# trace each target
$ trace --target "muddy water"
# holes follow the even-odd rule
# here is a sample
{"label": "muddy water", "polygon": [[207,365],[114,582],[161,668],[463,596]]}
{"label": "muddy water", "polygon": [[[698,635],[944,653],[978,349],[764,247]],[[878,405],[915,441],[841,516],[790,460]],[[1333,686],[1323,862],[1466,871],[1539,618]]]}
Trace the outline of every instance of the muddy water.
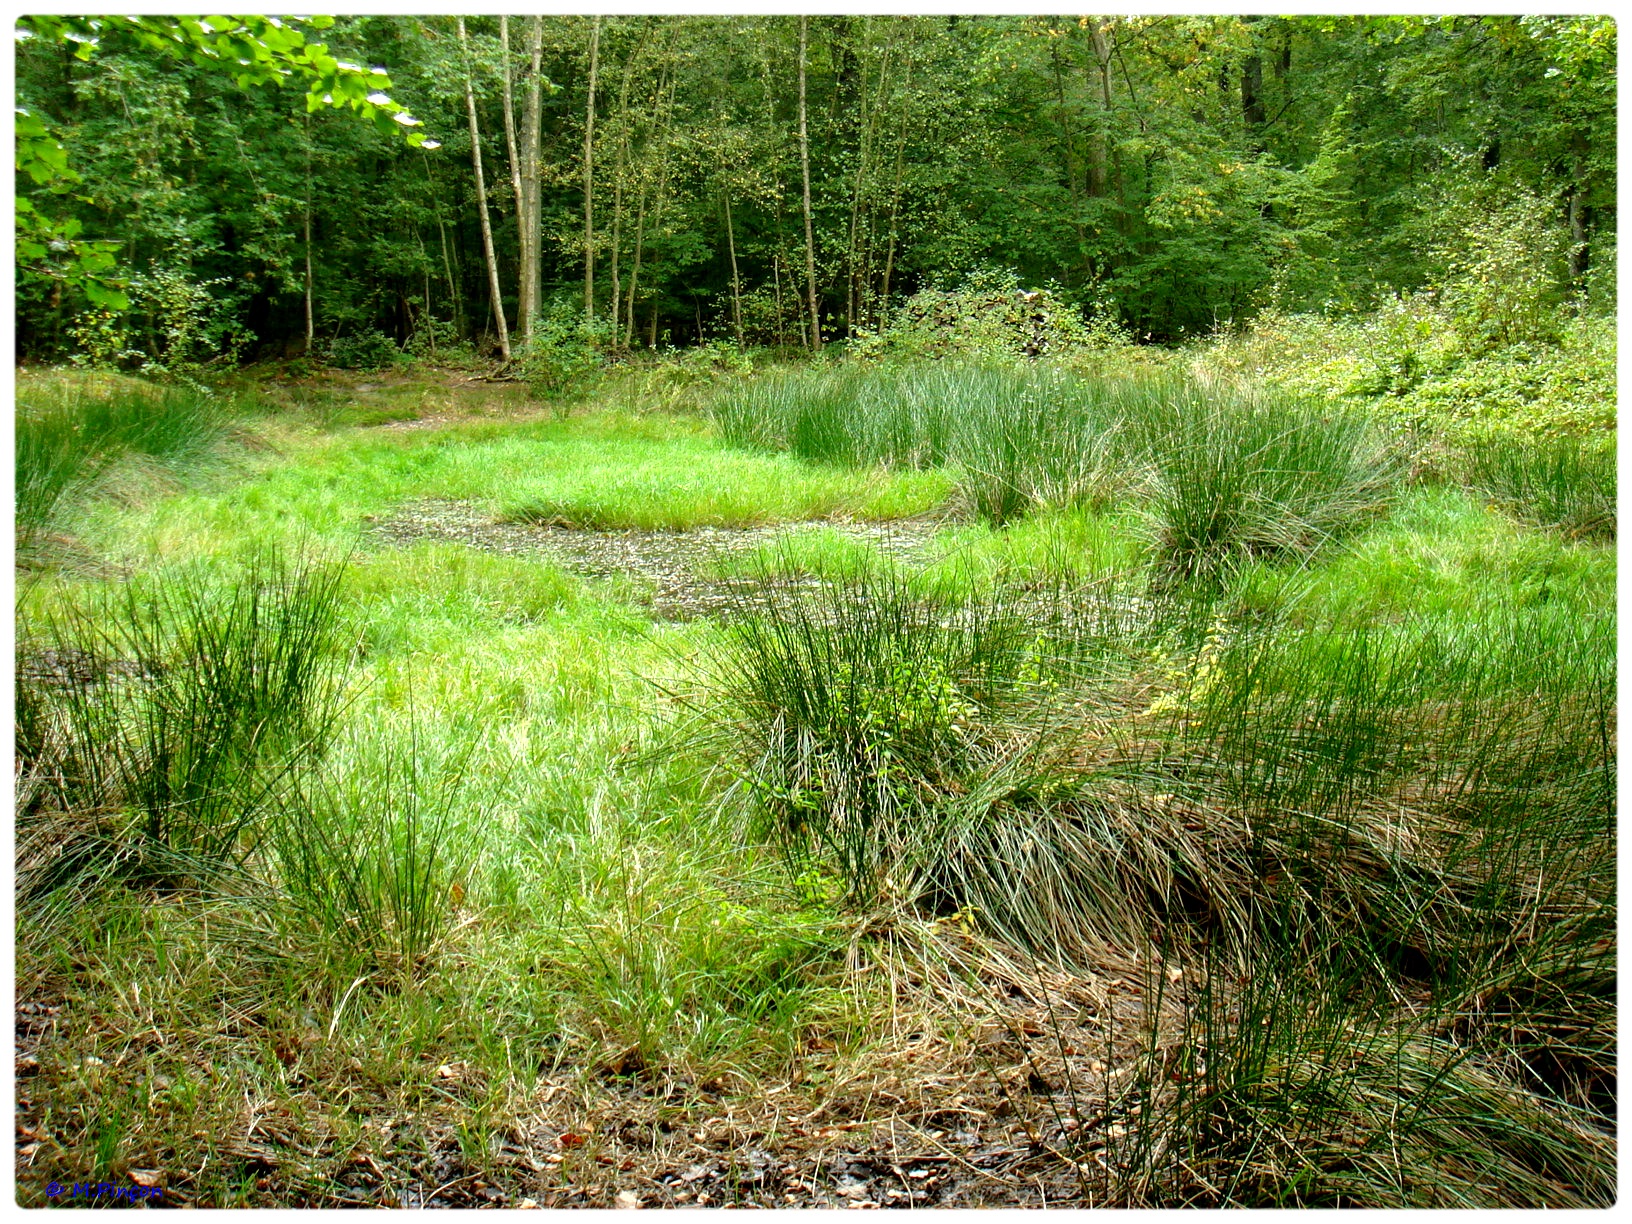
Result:
{"label": "muddy water", "polygon": [[593,578],[632,578],[650,593],[650,611],[657,618],[680,620],[721,613],[741,605],[759,584],[754,578],[719,576],[720,561],[818,529],[829,529],[887,555],[911,562],[930,559],[929,541],[941,524],[932,520],[908,520],[885,523],[828,522],[786,524],[746,528],[702,527],[684,531],[601,531],[497,521],[480,507],[470,502],[421,500],[401,506],[391,516],[366,523],[365,540],[384,546],[406,546],[422,541],[450,542],[495,553],[542,556],[577,574]]}

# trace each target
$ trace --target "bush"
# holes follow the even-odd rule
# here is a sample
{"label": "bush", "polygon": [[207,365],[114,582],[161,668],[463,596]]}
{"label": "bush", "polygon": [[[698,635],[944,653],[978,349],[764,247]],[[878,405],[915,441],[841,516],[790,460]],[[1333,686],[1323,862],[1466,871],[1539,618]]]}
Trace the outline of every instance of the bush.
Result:
{"label": "bush", "polygon": [[404,359],[403,352],[391,338],[376,330],[371,330],[334,337],[323,348],[323,358],[329,366],[346,369],[372,370],[393,367]]}
{"label": "bush", "polygon": [[1108,307],[1102,304],[1091,325],[1085,322],[1081,311],[1049,286],[1023,290],[1014,274],[990,270],[974,273],[955,289],[924,288],[887,314],[877,333],[862,336],[850,346],[850,353],[863,358],[914,361],[952,357],[968,360],[1010,362],[1044,357],[1088,362],[1112,352],[1130,356],[1136,349],[1131,336],[1115,320]]}
{"label": "bush", "polygon": [[541,398],[559,398],[587,391],[595,384],[606,364],[605,353],[611,332],[611,324],[603,319],[585,320],[580,307],[568,301],[557,300],[535,321],[531,338],[516,349],[514,359],[517,372]]}
{"label": "bush", "polygon": [[217,297],[216,288],[234,283],[227,277],[197,282],[188,269],[155,264],[129,278],[130,309],[122,314],[102,309],[78,315],[70,332],[81,351],[72,359],[75,364],[103,369],[134,369],[153,376],[195,381],[205,364],[221,359],[233,365],[255,338],[238,320],[239,297]]}

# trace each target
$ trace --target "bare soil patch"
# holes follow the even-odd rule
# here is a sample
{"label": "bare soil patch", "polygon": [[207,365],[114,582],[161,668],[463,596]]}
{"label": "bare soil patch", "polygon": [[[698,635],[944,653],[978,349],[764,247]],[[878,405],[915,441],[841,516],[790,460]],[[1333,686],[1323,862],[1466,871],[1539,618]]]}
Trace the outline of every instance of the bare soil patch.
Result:
{"label": "bare soil patch", "polygon": [[910,560],[922,556],[940,523],[925,519],[875,523],[837,521],[734,528],[706,526],[684,531],[605,531],[498,521],[475,503],[456,501],[419,500],[405,505],[389,516],[366,524],[365,537],[384,546],[405,546],[425,540],[456,543],[490,552],[542,556],[581,576],[596,578],[632,578],[649,591],[648,603],[654,618],[678,620],[721,614],[742,605],[760,583],[754,578],[719,576],[714,570],[722,558],[739,555],[817,527],[829,528],[885,554]]}

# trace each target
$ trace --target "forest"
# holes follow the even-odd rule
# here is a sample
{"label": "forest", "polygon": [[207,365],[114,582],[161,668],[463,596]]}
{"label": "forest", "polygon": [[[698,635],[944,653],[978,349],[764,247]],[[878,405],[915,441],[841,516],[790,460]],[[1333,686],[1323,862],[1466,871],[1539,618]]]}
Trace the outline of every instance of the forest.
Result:
{"label": "forest", "polygon": [[16,21],[14,607],[17,1202],[277,1207],[1606,1207],[1616,1200],[1616,23],[1595,16],[759,15],[24,16]]}

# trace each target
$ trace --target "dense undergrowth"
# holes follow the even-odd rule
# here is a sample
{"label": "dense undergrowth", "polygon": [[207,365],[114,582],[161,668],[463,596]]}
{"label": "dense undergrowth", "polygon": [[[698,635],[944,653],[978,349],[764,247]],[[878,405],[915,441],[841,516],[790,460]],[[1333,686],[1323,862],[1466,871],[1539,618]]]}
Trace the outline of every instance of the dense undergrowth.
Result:
{"label": "dense undergrowth", "polygon": [[[516,1198],[658,1185],[655,1156],[741,1110],[772,1147],[790,1094],[866,1121],[896,1059],[935,1046],[993,1094],[958,1098],[969,1127],[1007,1127],[1087,1205],[1604,1206],[1615,1196],[1614,480],[1591,430],[1433,429],[1365,396],[1293,379],[1249,338],[1113,372],[1095,362],[862,360],[757,372],[632,370],[599,390],[613,407],[516,415],[500,391],[461,399],[409,377],[373,393],[268,384],[237,399],[30,378],[19,400],[18,997],[63,1019],[32,1047],[18,1102],[34,1135],[18,1186],[165,1169],[178,1196],[207,1204],[350,1203],[466,1176]],[[584,576],[479,538],[395,543],[378,526],[424,500],[477,502],[500,531],[628,530],[938,516],[942,527],[916,562],[819,530],[714,565],[739,595],[720,620],[653,621],[631,579]],[[632,1143],[614,1120],[533,1134],[530,1120],[629,1084],[661,1101],[678,1139]],[[1106,976],[1135,985],[1139,1007],[1085,1012],[1070,993]],[[1038,1001],[1023,1023],[1004,1010],[1014,995]],[[980,1044],[995,1015],[1009,1045]],[[250,446],[221,447],[227,419]]]}

